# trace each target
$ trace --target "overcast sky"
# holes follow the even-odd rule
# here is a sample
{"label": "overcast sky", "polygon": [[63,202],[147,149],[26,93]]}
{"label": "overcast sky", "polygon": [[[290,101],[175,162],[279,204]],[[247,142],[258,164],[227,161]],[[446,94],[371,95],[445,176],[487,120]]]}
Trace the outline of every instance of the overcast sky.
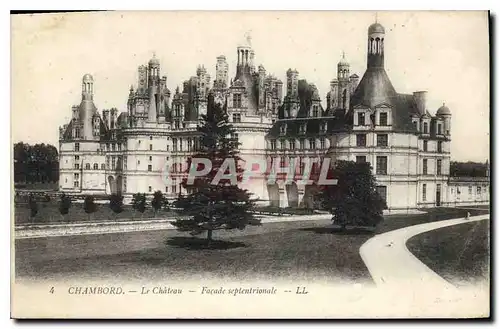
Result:
{"label": "overcast sky", "polygon": [[[195,73],[198,64],[204,64],[214,80],[216,56],[223,54],[228,58],[230,77],[234,77],[237,57],[236,46],[243,42],[245,31],[251,31],[256,65],[263,64],[267,71],[285,81],[287,68],[297,68],[300,78],[316,84],[324,103],[330,80],[336,76],[336,66],[344,50],[352,72],[362,76],[366,67],[367,28],[375,19],[375,12],[315,12],[121,12],[82,14],[12,16],[12,142],[22,141],[30,143],[44,142],[58,146],[58,127],[68,122],[71,116],[71,106],[79,104],[81,96],[81,78],[86,72],[94,75],[95,103],[99,110],[114,107],[125,112],[128,93],[131,84],[137,85],[137,66],[147,63],[154,52],[161,63],[161,74],[168,77],[167,84],[171,91]],[[488,17],[486,12],[378,12],[378,21],[386,27],[385,48],[385,68],[396,90],[401,93],[411,93],[417,90],[428,90],[428,109],[432,114],[445,102],[452,112],[452,158],[458,160],[485,161],[489,156],[489,60]]]}

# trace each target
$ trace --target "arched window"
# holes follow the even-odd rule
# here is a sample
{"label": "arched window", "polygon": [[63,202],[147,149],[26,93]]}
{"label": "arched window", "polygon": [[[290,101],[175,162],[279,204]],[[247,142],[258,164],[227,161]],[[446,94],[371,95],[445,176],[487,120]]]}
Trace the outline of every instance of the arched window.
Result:
{"label": "arched window", "polygon": [[93,169],[96,170],[98,170],[98,164],[96,163],[94,163]]}
{"label": "arched window", "polygon": [[377,37],[376,40],[376,53],[380,53],[380,38]]}
{"label": "arched window", "polygon": [[101,170],[105,170],[105,165],[103,162],[101,165]]}
{"label": "arched window", "polygon": [[86,163],[85,168],[87,170],[88,170],[92,167],[90,167],[90,163]]}
{"label": "arched window", "polygon": [[374,44],[375,46],[374,40],[372,37],[370,40],[370,53],[374,53]]}

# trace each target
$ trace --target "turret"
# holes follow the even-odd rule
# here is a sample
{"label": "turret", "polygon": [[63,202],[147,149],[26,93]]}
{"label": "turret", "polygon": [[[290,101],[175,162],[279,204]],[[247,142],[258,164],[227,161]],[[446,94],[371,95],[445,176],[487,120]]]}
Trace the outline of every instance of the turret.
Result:
{"label": "turret", "polygon": [[436,115],[437,116],[443,118],[444,124],[444,132],[446,136],[450,136],[451,134],[451,117],[452,115],[450,109],[443,102],[443,105],[437,110]]}
{"label": "turret", "polygon": [[385,28],[377,22],[369,26],[368,31],[368,50],[367,69],[378,68],[384,68],[384,48]]}
{"label": "turret", "polygon": [[287,96],[290,98],[298,98],[298,71],[296,70],[288,69],[287,72]]}

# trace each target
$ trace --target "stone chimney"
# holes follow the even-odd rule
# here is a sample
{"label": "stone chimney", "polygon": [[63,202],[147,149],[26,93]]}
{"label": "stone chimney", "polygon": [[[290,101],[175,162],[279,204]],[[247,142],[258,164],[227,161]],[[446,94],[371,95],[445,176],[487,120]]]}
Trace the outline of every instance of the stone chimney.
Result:
{"label": "stone chimney", "polygon": [[426,105],[427,107],[426,101],[427,95],[427,91],[418,91],[413,93],[413,97],[419,113],[422,115],[425,114],[426,110]]}

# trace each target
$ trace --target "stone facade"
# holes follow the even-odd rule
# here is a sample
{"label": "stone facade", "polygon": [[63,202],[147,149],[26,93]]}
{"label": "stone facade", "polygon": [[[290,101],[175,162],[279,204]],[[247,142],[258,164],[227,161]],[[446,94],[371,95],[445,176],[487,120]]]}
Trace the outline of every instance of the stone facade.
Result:
{"label": "stone facade", "polygon": [[210,76],[204,66],[198,66],[196,73],[172,94],[167,86],[167,77],[161,75],[160,62],[154,57],[145,65],[139,65],[137,87],[131,86],[126,111],[120,114],[115,108],[98,112],[93,102],[94,91],[92,75],[82,77],[82,103],[72,107],[72,120],[60,129],[60,191],[77,194],[108,194],[120,192],[127,198],[138,192],[151,194],[159,190],[174,198],[180,191],[180,184],[187,159],[198,148],[197,123],[206,110],[209,96],[223,105],[236,129],[242,158],[248,167],[257,164],[267,165],[268,170],[249,179],[243,186],[264,202],[283,207],[313,205],[315,185],[306,186],[291,182],[268,183],[270,166],[288,168],[292,167],[297,177],[304,173],[303,160],[346,160],[370,162],[377,179],[379,192],[385,197],[391,210],[489,202],[489,182],[469,180],[465,186],[473,186],[474,197],[466,200],[457,196],[470,191],[456,194],[464,182],[449,178],[451,127],[451,111],[443,104],[433,116],[427,107],[425,90],[403,95],[396,92],[384,68],[385,28],[377,22],[369,27],[367,38],[367,68],[362,78],[352,73],[344,54],[337,66],[337,77],[331,81],[324,109],[316,86],[299,77],[297,70],[288,69],[285,96],[282,82],[267,72],[262,65],[254,66],[255,55],[249,35],[237,49],[236,76],[229,81],[228,66],[225,55],[216,57],[216,76],[212,85]]}

